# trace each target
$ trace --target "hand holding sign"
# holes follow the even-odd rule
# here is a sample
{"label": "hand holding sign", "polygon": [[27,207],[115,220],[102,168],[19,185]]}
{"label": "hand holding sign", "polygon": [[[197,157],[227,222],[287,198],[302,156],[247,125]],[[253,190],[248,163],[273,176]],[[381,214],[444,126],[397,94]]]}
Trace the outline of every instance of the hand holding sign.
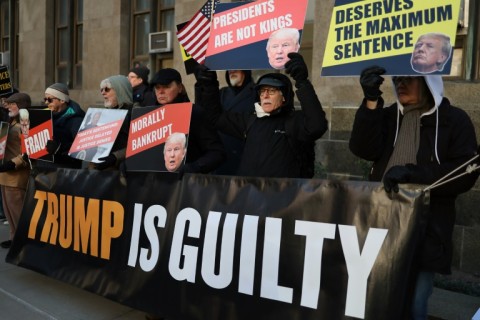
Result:
{"label": "hand holding sign", "polygon": [[306,64],[301,54],[294,52],[288,54],[289,61],[285,65],[287,75],[288,74],[296,81],[295,86],[298,88],[302,86],[307,80],[308,76],[308,69]]}
{"label": "hand holding sign", "polygon": [[98,170],[103,170],[107,168],[112,167],[116,164],[117,159],[115,155],[114,154],[110,154],[107,156],[98,158],[99,161],[103,161],[102,162],[96,163],[94,164],[94,168]]}
{"label": "hand holding sign", "polygon": [[382,94],[383,93],[380,89],[380,85],[383,83],[384,79],[381,75],[382,75],[387,71],[383,67],[374,66],[366,68],[362,72],[360,78],[360,83],[362,87],[364,93],[364,97],[368,100],[373,101],[377,101]]}
{"label": "hand holding sign", "polygon": [[57,142],[54,140],[48,140],[46,144],[46,148],[48,153],[53,155],[57,153],[61,145],[61,144]]}
{"label": "hand holding sign", "polygon": [[217,75],[215,71],[212,71],[203,65],[197,65],[194,72],[194,73],[196,80],[200,83],[204,83],[208,84],[213,83],[217,81]]}

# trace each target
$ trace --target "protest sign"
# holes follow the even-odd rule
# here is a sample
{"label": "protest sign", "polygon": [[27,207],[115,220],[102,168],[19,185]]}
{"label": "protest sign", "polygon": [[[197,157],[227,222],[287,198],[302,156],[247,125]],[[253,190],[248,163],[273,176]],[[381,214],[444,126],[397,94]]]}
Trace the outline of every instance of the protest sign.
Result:
{"label": "protest sign", "polygon": [[359,75],[364,68],[373,65],[384,67],[388,75],[450,74],[452,60],[452,47],[455,42],[460,1],[450,0],[429,0],[415,1],[411,0],[391,1],[367,0],[363,1],[343,0],[336,0],[329,31],[322,68],[321,76],[338,76]]}
{"label": "protest sign", "polygon": [[53,131],[52,112],[47,109],[20,109],[19,114],[19,120],[21,128],[21,135],[20,135],[22,147],[21,149],[22,153],[27,153],[30,158],[51,162],[54,162],[54,156],[48,153],[46,149],[47,140],[53,140]]}
{"label": "protest sign", "polygon": [[[295,1],[295,6],[288,0],[260,0],[255,2],[222,3],[218,4],[213,16],[205,63],[207,67],[213,70],[252,69],[283,69],[285,64],[289,59],[285,56],[290,52],[297,52],[299,48],[303,29],[308,1],[304,0]],[[268,37],[272,37],[276,40],[267,49]]]}
{"label": "protest sign", "polygon": [[0,66],[0,96],[6,95],[13,92],[13,86],[11,82],[10,74],[7,66]]}
{"label": "protest sign", "polygon": [[7,139],[8,138],[9,124],[8,122],[0,122],[0,164],[4,164],[3,163],[5,155]]}
{"label": "protest sign", "polygon": [[85,161],[98,162],[99,158],[109,155],[116,138],[121,128],[128,111],[120,109],[88,108],[87,112],[77,134],[69,151],[69,156]]}
{"label": "protest sign", "polygon": [[168,155],[165,149],[167,139],[174,134],[179,137],[183,134],[184,143],[178,145],[184,152],[188,141],[189,128],[192,110],[192,103],[180,103],[176,104],[170,104],[162,106],[137,108],[133,109],[126,154],[127,171],[176,171],[181,165],[185,163],[185,154],[174,163],[171,168],[168,164]]}

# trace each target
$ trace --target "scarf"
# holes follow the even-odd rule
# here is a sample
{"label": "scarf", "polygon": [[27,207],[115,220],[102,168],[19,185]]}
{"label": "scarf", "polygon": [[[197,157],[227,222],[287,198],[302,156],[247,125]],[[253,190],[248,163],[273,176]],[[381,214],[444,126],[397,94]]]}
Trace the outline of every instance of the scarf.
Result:
{"label": "scarf", "polygon": [[264,111],[260,104],[259,103],[255,103],[255,109],[257,117],[257,118],[261,118],[266,116],[270,116],[270,114]]}
{"label": "scarf", "polygon": [[420,140],[420,117],[425,108],[421,105],[415,105],[404,108],[404,116],[399,131],[396,144],[395,143],[394,149],[384,172],[385,173],[392,167],[397,165],[416,164],[416,156],[418,151]]}

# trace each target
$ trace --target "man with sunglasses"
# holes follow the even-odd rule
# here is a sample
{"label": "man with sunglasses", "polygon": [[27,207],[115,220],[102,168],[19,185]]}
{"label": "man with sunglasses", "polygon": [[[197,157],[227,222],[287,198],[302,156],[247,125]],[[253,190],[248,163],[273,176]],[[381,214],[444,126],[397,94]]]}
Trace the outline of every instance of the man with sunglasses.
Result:
{"label": "man with sunglasses", "polygon": [[[350,150],[357,156],[373,163],[369,178],[373,181],[382,181],[386,192],[399,192],[399,183],[410,183],[430,185],[459,167],[474,157],[477,151],[477,145],[474,127],[468,115],[462,110],[451,105],[449,100],[443,96],[443,82],[441,76],[435,75],[408,77],[392,77],[397,102],[385,108],[380,87],[385,79],[381,76],[387,71],[381,67],[373,66],[362,71],[360,81],[364,94],[364,99],[356,113],[349,143]],[[434,273],[451,274],[452,248],[452,236],[455,220],[455,200],[458,195],[469,190],[475,183],[479,173],[471,173],[431,190],[429,211],[426,217],[426,228],[416,247],[412,267],[408,276],[410,281],[406,298],[405,316],[412,319],[427,319],[427,310],[428,300],[432,292]]]}
{"label": "man with sunglasses", "polygon": [[[69,156],[68,153],[76,135],[84,118],[85,113],[78,104],[70,98],[68,88],[64,83],[54,83],[45,90],[44,98],[44,102],[48,109],[52,111],[53,131],[53,139],[47,141],[46,148],[48,153],[54,156],[54,163],[56,167],[75,168],[81,168],[82,161]],[[42,160],[42,166],[49,165]]]}
{"label": "man with sunglasses", "polygon": [[310,178],[314,176],[315,142],[328,130],[328,123],[324,111],[312,85],[308,79],[308,69],[301,55],[293,52],[288,54],[289,61],[285,65],[286,71],[295,81],[296,93],[301,106],[301,110],[296,111],[294,105],[294,93],[291,80],[286,75],[279,73],[269,73],[259,78],[255,87],[258,94],[254,113],[249,112],[239,113],[224,110],[221,105],[216,73],[202,68],[197,71],[197,92],[202,95],[203,107],[208,110],[209,117],[217,129],[225,133],[244,140],[245,144],[237,174],[243,176],[301,178]]}

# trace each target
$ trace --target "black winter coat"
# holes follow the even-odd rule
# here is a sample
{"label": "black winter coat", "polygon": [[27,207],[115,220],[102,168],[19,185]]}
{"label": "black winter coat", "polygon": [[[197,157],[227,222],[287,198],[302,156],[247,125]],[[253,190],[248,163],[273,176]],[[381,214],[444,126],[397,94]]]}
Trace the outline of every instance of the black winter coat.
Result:
{"label": "black winter coat", "polygon": [[147,85],[146,85],[142,83],[141,84],[133,88],[132,87],[133,93],[133,102],[138,104],[143,107],[144,106],[154,106],[157,104],[155,94],[151,88]]}
{"label": "black winter coat", "polygon": [[[462,110],[450,105],[448,98],[444,98],[435,113],[421,117],[420,142],[414,176],[411,183],[430,185],[464,163],[475,155],[477,146],[476,137],[473,125],[467,114]],[[449,274],[450,269],[452,257],[452,235],[455,222],[455,200],[458,195],[469,190],[474,184],[479,174],[470,174],[431,190],[430,208],[425,233],[425,237],[417,251],[417,261],[421,270]],[[374,162],[369,177],[373,181],[381,181],[386,167],[393,150],[397,121],[397,103],[383,109],[383,101],[380,97],[378,108],[370,111],[365,105],[365,100],[357,111],[349,144],[351,151],[359,157]],[[438,111],[438,122],[437,151],[440,163],[436,161],[435,147],[437,116]]]}
{"label": "black winter coat", "polygon": [[[306,142],[313,142],[321,137],[328,130],[328,124],[323,109],[312,85],[309,83],[296,91],[302,110],[295,111],[293,107],[293,93],[290,82],[287,77],[290,92],[286,98],[287,104],[269,116],[258,118],[255,114],[224,111],[220,103],[218,85],[209,85],[203,84],[202,100],[207,102],[204,107],[208,110],[209,117],[218,130],[246,141],[239,169],[238,175],[245,176],[272,177],[298,178],[302,176],[296,150],[292,146],[290,139],[295,141],[295,145],[300,145]],[[295,123],[289,128],[295,128],[293,132],[286,132],[287,120]],[[277,75],[283,81],[284,74]],[[315,148],[312,143],[311,148]]]}
{"label": "black winter coat", "polygon": [[69,151],[83,120],[85,113],[75,101],[70,100],[65,110],[57,113],[52,113],[53,131],[54,140],[61,144],[59,150],[54,157],[54,163],[60,167],[75,168],[81,168],[82,164],[82,161],[68,156]]}
{"label": "black winter coat", "polygon": [[[225,75],[226,80],[229,85],[220,89],[220,101],[222,106],[225,111],[241,113],[248,113],[253,114],[255,109],[254,106],[257,96],[254,83],[251,77],[251,72],[246,71],[245,80],[246,83],[241,87],[231,87],[227,71]],[[234,136],[219,132],[220,137],[226,152],[226,161],[213,173],[221,175],[235,175],[238,171],[244,147],[244,137],[239,138]],[[202,94],[199,92],[195,92],[195,103],[203,107]],[[199,90],[199,86],[195,86],[196,91]]]}

